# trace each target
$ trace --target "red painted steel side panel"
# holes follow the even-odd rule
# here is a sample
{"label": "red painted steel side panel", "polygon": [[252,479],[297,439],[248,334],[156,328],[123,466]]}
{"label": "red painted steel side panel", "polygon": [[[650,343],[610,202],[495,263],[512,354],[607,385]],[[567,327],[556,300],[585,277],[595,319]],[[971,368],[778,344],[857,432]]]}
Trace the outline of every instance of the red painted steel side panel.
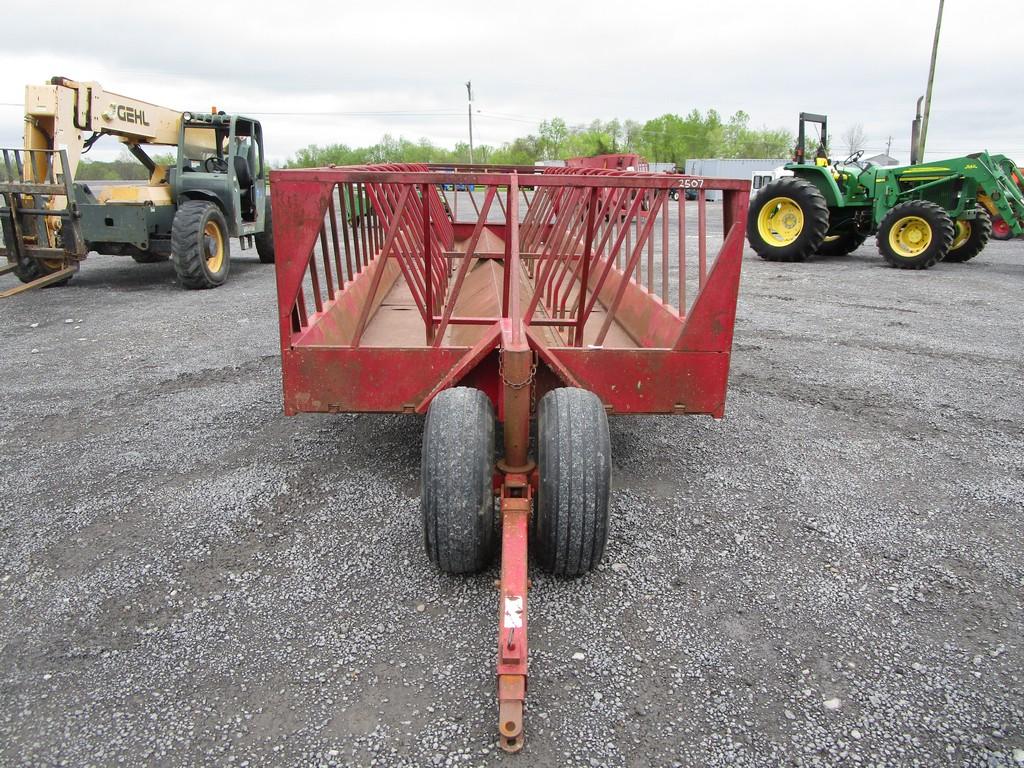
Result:
{"label": "red painted steel side panel", "polygon": [[549,351],[573,376],[581,386],[592,391],[617,414],[674,413],[706,414],[721,417],[724,411],[730,356],[722,353],[673,352],[658,350],[561,349]]}
{"label": "red painted steel side panel", "polygon": [[459,348],[346,348],[298,347],[282,353],[286,413],[290,415],[300,412],[388,412],[413,411],[447,375],[467,350]]}

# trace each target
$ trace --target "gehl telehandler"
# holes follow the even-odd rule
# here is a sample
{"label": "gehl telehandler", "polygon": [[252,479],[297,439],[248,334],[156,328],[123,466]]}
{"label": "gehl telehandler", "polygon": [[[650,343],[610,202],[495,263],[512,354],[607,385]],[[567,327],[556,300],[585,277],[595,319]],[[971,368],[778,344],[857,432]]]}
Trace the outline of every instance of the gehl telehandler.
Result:
{"label": "gehl telehandler", "polygon": [[[0,255],[8,259],[0,273],[12,272],[25,284],[0,294],[2,298],[31,288],[68,282],[89,252],[130,256],[139,264],[171,259],[180,283],[188,289],[213,288],[226,282],[230,265],[230,238],[238,238],[242,250],[255,246],[261,262],[272,263],[274,250],[262,131],[259,121],[214,110],[207,113],[180,112],[104,91],[97,83],[54,78],[47,85],[26,87],[24,148],[0,150],[0,226],[4,232]],[[75,181],[80,159],[101,136],[116,136],[149,173],[147,181],[107,184]],[[176,147],[174,165],[158,165],[145,150],[146,146]]]}
{"label": "gehl telehandler", "polygon": [[[1004,156],[982,152],[953,159],[908,166],[885,167],[859,163],[863,152],[856,152],[842,162],[832,162],[827,156],[827,117],[801,112],[795,157],[784,169],[792,174],[766,184],[750,203],[746,235],[751,246],[764,260],[801,262],[815,255],[845,255],[852,252],[874,233],[880,255],[894,268],[927,269],[940,261],[965,262],[982,251],[992,234],[992,218],[998,218],[1015,235],[1024,234],[1024,197],[1016,164]],[[804,154],[806,122],[822,126],[818,154],[810,163]]]}

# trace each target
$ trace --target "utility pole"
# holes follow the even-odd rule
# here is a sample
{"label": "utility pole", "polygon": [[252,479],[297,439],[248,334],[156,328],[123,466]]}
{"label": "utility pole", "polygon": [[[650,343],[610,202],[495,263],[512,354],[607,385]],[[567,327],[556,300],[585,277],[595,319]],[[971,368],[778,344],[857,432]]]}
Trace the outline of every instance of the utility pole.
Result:
{"label": "utility pole", "polygon": [[892,136],[890,135],[888,138],[886,153],[886,155],[891,157]]}
{"label": "utility pole", "polygon": [[924,162],[924,154],[928,128],[937,54],[944,4],[944,0],[939,0],[939,4],[932,50],[929,74],[926,93],[924,111],[920,133],[918,155],[920,162]]}
{"label": "utility pole", "polygon": [[468,99],[468,110],[469,140],[470,163],[474,163],[473,154],[473,136],[472,113],[473,98],[471,81],[467,81],[465,84],[467,89]]}

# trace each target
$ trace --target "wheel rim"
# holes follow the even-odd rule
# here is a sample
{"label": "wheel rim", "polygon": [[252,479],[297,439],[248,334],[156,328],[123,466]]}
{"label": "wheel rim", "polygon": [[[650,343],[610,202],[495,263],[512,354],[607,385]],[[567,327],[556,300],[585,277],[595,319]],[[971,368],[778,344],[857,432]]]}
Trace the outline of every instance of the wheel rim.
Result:
{"label": "wheel rim", "polygon": [[768,201],[760,210],[757,221],[759,234],[764,242],[775,247],[783,247],[791,244],[796,241],[802,231],[804,223],[804,215],[801,207],[793,199],[786,197],[777,197]]}
{"label": "wheel rim", "polygon": [[960,248],[967,242],[971,235],[972,230],[972,226],[970,222],[965,220],[956,221],[956,232],[950,250],[955,250]]}
{"label": "wheel rim", "polygon": [[932,241],[932,230],[927,221],[917,216],[907,216],[898,220],[891,229],[888,237],[891,248],[899,256],[905,258],[912,258],[918,256],[928,248]]}
{"label": "wheel rim", "polygon": [[992,226],[992,232],[998,237],[1006,237],[1010,232],[1009,225],[1001,218],[993,219]]}
{"label": "wheel rim", "polygon": [[839,239],[841,237],[838,235],[827,235],[824,240],[823,243],[828,243],[833,242]]}
{"label": "wheel rim", "polygon": [[223,265],[224,257],[224,239],[220,229],[215,222],[211,220],[205,224],[203,233],[204,253],[207,269],[211,272],[215,273],[220,271]]}

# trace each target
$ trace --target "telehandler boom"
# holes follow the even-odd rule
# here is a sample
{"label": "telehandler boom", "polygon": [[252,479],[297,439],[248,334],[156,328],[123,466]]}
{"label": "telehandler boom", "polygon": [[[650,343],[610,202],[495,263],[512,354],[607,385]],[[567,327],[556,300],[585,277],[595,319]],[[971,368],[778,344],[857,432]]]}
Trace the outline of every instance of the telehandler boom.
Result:
{"label": "telehandler boom", "polygon": [[[0,272],[12,272],[25,284],[0,294],[11,295],[33,287],[67,282],[89,252],[130,256],[139,263],[172,260],[180,282],[187,288],[215,288],[227,279],[230,263],[229,238],[238,238],[242,250],[255,246],[262,262],[272,263],[274,254],[262,128],[258,120],[211,110],[207,113],[181,112],[102,90],[100,84],[54,77],[47,85],[26,87],[24,148],[0,150],[0,228],[4,232],[0,253],[9,263]],[[75,181],[81,156],[105,135],[119,139],[150,175],[144,183],[110,184]],[[174,165],[157,164],[145,147],[176,147]]]}

